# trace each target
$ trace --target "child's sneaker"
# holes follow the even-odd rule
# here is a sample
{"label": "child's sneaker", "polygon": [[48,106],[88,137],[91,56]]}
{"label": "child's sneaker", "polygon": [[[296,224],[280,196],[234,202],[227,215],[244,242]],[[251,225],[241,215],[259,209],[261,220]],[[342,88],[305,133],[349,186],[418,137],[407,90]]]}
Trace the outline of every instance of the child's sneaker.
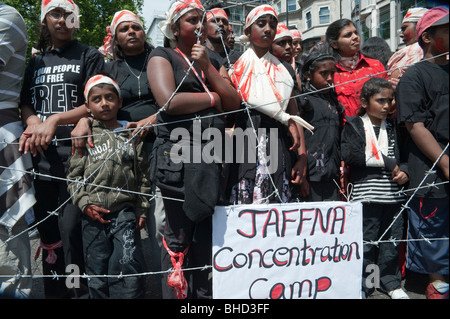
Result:
{"label": "child's sneaker", "polygon": [[448,283],[443,282],[439,281],[435,281],[435,282],[428,284],[427,288],[426,289],[426,298],[429,299],[449,299],[449,287]]}
{"label": "child's sneaker", "polygon": [[388,294],[391,298],[392,299],[410,299],[410,298],[403,289],[399,288],[388,292]]}

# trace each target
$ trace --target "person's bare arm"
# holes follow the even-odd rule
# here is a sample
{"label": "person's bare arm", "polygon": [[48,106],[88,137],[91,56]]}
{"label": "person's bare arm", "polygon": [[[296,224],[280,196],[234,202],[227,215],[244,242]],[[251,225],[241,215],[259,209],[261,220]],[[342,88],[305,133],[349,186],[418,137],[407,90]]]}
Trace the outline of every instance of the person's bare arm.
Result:
{"label": "person's bare arm", "polygon": [[22,135],[19,141],[19,150],[25,153],[31,152],[35,156],[39,152],[41,153],[49,147],[58,125],[76,124],[81,118],[89,115],[85,104],[66,112],[54,114],[49,117],[43,122],[40,119],[34,112],[31,106],[22,105],[22,120],[28,127]]}
{"label": "person's bare arm", "polygon": [[[172,67],[169,61],[164,58],[157,56],[150,58],[147,70],[147,75],[152,92],[157,102],[160,107],[166,106],[165,112],[172,115],[177,115],[194,113],[211,107],[211,99],[207,93],[196,93],[184,92],[176,93],[167,105],[166,104],[169,100],[176,89],[176,85]],[[215,107],[221,107],[219,94],[212,92],[215,100]]]}
{"label": "person's bare arm", "polygon": [[36,135],[33,139],[33,132],[36,127],[42,123],[41,119],[36,115],[33,107],[29,105],[21,105],[21,116],[23,124],[27,126],[25,130],[21,136],[19,140],[19,151],[26,154],[30,151],[33,155],[37,155],[37,151],[42,152],[42,149],[40,149],[40,144],[38,144],[39,150],[37,150],[35,145],[35,141]]}
{"label": "person's bare arm", "polygon": [[[429,130],[425,128],[424,124],[421,122],[405,122],[406,127],[412,138],[414,142],[421,151],[428,159],[434,163],[439,157],[443,150]],[[449,179],[449,159],[448,155],[444,154],[440,159],[436,165],[443,171],[444,175],[447,180]]]}
{"label": "person's bare arm", "polygon": [[198,63],[212,87],[214,92],[216,92],[220,97],[222,102],[222,106],[223,110],[227,111],[236,110],[240,107],[240,99],[237,91],[232,85],[227,72],[223,65],[218,72],[213,65],[212,65],[208,56],[206,48],[203,45],[197,44],[193,46],[191,55],[192,59]]}

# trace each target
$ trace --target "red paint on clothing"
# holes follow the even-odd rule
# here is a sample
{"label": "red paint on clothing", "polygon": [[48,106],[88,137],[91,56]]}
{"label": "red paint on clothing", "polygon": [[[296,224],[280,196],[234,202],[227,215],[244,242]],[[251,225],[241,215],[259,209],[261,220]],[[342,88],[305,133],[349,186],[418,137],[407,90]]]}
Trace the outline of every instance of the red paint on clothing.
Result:
{"label": "red paint on clothing", "polygon": [[[347,70],[337,63],[336,65],[337,71],[334,76],[334,83],[339,102],[343,104],[346,116],[353,116],[357,115],[357,112],[360,107],[360,94],[363,84],[368,80],[370,75],[388,80],[388,76],[384,67],[379,61],[364,57],[361,53],[361,59],[354,69],[351,71]],[[343,85],[339,84],[347,83]]]}
{"label": "red paint on clothing", "polygon": [[374,142],[372,140],[372,152],[376,159],[379,160],[380,158],[379,154],[378,153],[377,148]]}

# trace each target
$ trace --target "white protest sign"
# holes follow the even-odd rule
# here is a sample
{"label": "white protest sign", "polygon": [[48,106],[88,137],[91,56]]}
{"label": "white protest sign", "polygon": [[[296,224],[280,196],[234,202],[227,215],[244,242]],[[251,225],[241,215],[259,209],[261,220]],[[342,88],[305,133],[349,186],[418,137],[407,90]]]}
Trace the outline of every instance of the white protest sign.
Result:
{"label": "white protest sign", "polygon": [[255,205],[217,206],[213,218],[213,299],[299,299],[326,299],[361,298],[363,248],[362,233],[362,204],[343,202],[298,203]]}

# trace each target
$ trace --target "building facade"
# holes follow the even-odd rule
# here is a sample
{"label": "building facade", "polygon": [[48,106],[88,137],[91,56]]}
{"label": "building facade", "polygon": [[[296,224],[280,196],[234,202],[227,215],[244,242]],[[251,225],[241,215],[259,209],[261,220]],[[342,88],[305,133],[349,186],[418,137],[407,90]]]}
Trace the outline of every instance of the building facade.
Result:
{"label": "building facade", "polygon": [[147,36],[151,41],[152,45],[156,47],[165,45],[164,44],[164,36],[158,27],[159,22],[163,21],[165,18],[165,12],[154,11],[153,15],[150,20],[150,25],[147,31]]}
{"label": "building facade", "polygon": [[271,4],[271,0],[224,0],[220,1],[216,0],[200,0],[205,8],[221,7],[226,11],[229,18],[229,22],[232,27],[235,34],[236,41],[234,49],[238,51],[245,51],[245,46],[239,40],[239,36],[244,35],[244,27],[246,18],[249,12],[254,8],[262,4]]}
{"label": "building facade", "polygon": [[448,6],[447,2],[439,1],[415,0],[272,0],[271,3],[279,15],[279,20],[284,23],[288,22],[289,26],[297,28],[302,34],[303,45],[306,50],[310,48],[316,42],[324,39],[325,33],[327,28],[330,23],[338,19],[345,18],[352,20],[356,25],[361,36],[362,43],[370,37],[379,37],[385,40],[393,53],[404,45],[399,36],[398,30],[400,29],[402,20],[408,9],[412,7],[433,7],[441,5]]}
{"label": "building facade", "polygon": [[[236,38],[235,50],[244,51],[245,47],[239,40],[239,36],[243,34],[246,16],[255,7],[262,4],[270,4],[276,10],[280,22],[287,24],[291,28],[296,28],[301,32],[304,50],[307,50],[317,42],[323,40],[328,25],[338,19],[344,18],[351,19],[356,25],[361,36],[362,43],[370,37],[382,37],[387,43],[393,53],[404,45],[398,33],[403,17],[410,7],[434,7],[440,5],[448,6],[447,2],[422,0],[221,0],[200,0],[205,8],[219,6],[227,11],[230,23],[234,31]],[[157,26],[159,22],[165,18],[164,12],[156,12],[151,20],[147,35],[155,46],[163,46],[163,37]]]}

